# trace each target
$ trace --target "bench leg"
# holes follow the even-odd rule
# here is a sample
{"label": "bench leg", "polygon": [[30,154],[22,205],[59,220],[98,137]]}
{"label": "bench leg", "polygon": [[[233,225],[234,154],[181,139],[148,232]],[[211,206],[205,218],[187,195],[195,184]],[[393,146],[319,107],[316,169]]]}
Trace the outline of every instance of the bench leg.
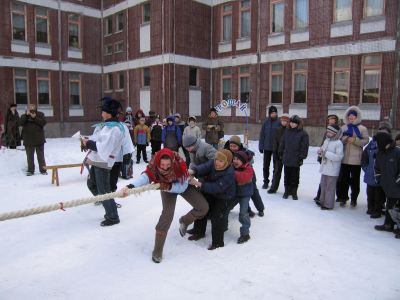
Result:
{"label": "bench leg", "polygon": [[58,169],[55,169],[56,184],[58,187],[59,185],[59,180],[58,173]]}
{"label": "bench leg", "polygon": [[51,179],[51,184],[54,184],[55,174],[55,169],[52,169],[52,179],[51,177],[52,181]]}

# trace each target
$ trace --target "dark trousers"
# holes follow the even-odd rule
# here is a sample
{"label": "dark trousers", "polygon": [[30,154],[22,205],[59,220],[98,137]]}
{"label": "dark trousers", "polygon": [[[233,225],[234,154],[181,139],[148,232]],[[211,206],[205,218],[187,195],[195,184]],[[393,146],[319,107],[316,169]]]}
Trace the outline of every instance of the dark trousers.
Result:
{"label": "dark trousers", "polygon": [[277,157],[275,155],[273,156],[274,162],[274,169],[272,182],[271,189],[276,191],[279,187],[283,165],[282,160]]}
{"label": "dark trousers", "polygon": [[154,155],[160,150],[161,150],[161,146],[162,142],[160,141],[151,141],[151,150],[152,148],[151,154]]}
{"label": "dark trousers", "polygon": [[211,219],[212,245],[216,247],[224,247],[224,239],[223,216],[225,215],[227,208],[227,200],[218,198],[208,194],[205,194],[205,197],[209,205],[209,211],[206,216],[201,219],[197,219],[194,223],[194,234],[205,234],[207,225],[207,220],[209,216]]}
{"label": "dark trousers", "polygon": [[299,184],[300,168],[301,167],[292,167],[284,166],[284,171],[285,175],[284,176],[284,180],[285,188],[287,188],[292,187],[297,188]]}
{"label": "dark trousers", "polygon": [[[253,180],[253,194],[251,197],[251,201],[252,199],[253,203],[258,211],[263,211],[265,208],[263,202],[256,184],[256,180],[255,175],[254,173]],[[250,204],[249,207],[250,209]]]}
{"label": "dark trousers", "polygon": [[122,162],[115,162],[111,170],[110,171],[110,188],[112,192],[115,192],[117,189],[117,184],[119,176],[121,170]]}
{"label": "dark trousers", "polygon": [[361,165],[355,165],[341,164],[341,169],[340,180],[337,185],[337,194],[338,198],[345,201],[349,199],[348,195],[349,187],[351,187],[351,201],[357,203],[357,199],[360,192],[360,181]]}
{"label": "dark trousers", "polygon": [[137,144],[137,161],[140,161],[141,157],[141,152],[143,157],[143,158],[146,162],[147,160],[146,145],[141,145]]}
{"label": "dark trousers", "polygon": [[[269,173],[271,159],[273,152],[274,151],[264,150],[263,169],[264,183],[268,184],[270,182],[269,177]],[[275,173],[275,161],[273,161],[274,171]]]}
{"label": "dark trousers", "polygon": [[42,167],[46,166],[44,155],[44,144],[40,144],[42,145],[29,146],[25,146],[27,158],[28,167],[27,171],[30,172],[34,173],[35,169],[34,158],[34,154],[36,150],[37,159],[39,164],[40,173],[41,172],[46,172],[46,170]]}
{"label": "dark trousers", "polygon": [[400,198],[387,198],[386,207],[385,217],[385,221],[384,224],[390,225],[393,227],[396,223],[392,218],[389,212],[388,211],[389,209],[393,209],[394,206],[399,199],[400,201]]}
{"label": "dark trousers", "polygon": [[372,210],[373,213],[381,213],[382,209],[382,205],[385,203],[386,199],[385,194],[381,186],[377,186],[367,185],[367,196],[368,210]]}

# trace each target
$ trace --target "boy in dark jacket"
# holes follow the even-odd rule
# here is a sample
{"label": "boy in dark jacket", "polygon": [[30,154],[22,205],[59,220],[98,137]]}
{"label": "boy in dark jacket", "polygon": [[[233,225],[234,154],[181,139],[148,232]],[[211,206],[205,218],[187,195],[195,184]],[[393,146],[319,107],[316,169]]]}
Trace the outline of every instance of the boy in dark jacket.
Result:
{"label": "boy in dark jacket", "polygon": [[153,110],[149,111],[149,116],[146,121],[145,124],[150,128],[153,123],[154,123],[156,118],[155,111],[151,111]]}
{"label": "boy in dark jacket", "polygon": [[182,133],[179,127],[175,125],[175,119],[173,115],[167,117],[167,126],[164,126],[162,133],[162,141],[164,145],[164,148],[167,148],[173,151],[178,152],[180,146],[182,142]]}
{"label": "boy in dark jacket", "polygon": [[[395,223],[388,211],[392,209],[396,202],[400,200],[400,148],[396,147],[396,143],[392,138],[391,134],[385,131],[378,131],[374,138],[378,146],[378,151],[376,155],[374,167],[375,178],[378,183],[380,183],[385,193],[387,199],[385,219],[384,224],[375,226],[375,230],[393,232]],[[395,237],[400,239],[400,234],[398,231]]]}
{"label": "boy in dark jacket", "polygon": [[148,146],[150,139],[150,131],[148,127],[144,124],[145,122],[145,118],[141,118],[140,120],[140,124],[139,125],[135,127],[134,135],[135,137],[135,141],[137,145],[137,159],[136,164],[140,164],[141,153],[143,154],[143,158],[145,163],[148,163],[146,150],[146,146]]}
{"label": "boy in dark jacket", "polygon": [[[198,186],[209,204],[209,210],[208,214],[211,218],[212,230],[212,243],[208,250],[214,250],[217,248],[224,246],[224,236],[223,217],[226,213],[228,202],[234,199],[236,194],[235,171],[231,164],[232,158],[232,153],[228,150],[224,149],[216,153],[215,159],[203,164],[194,167],[189,171],[189,175],[193,175],[197,177],[207,176],[208,180],[209,181],[201,183],[193,179],[189,181],[190,185]],[[194,222],[193,235],[189,237],[189,240],[197,240],[205,237],[205,233],[207,225],[207,216],[201,219],[198,219]]]}
{"label": "boy in dark jacket", "polygon": [[151,159],[153,159],[154,158],[156,153],[161,149],[162,137],[163,124],[160,121],[160,116],[158,115],[156,116],[155,117],[155,122],[151,124],[151,129],[150,127],[151,135],[151,148],[152,150],[151,155]]}
{"label": "boy in dark jacket", "polygon": [[290,124],[285,131],[284,135],[282,137],[278,151],[279,155],[282,159],[284,167],[285,177],[285,192],[282,198],[287,199],[291,193],[293,200],[298,200],[297,191],[299,183],[300,172],[300,168],[303,164],[303,160],[306,159],[308,154],[309,140],[308,134],[303,129],[303,122],[298,115],[293,115],[290,119]]}

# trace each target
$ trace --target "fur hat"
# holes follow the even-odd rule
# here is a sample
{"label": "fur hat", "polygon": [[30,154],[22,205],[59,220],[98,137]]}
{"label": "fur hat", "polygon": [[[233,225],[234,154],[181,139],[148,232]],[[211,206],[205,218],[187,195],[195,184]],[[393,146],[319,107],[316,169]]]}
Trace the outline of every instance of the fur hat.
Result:
{"label": "fur hat", "polygon": [[274,112],[278,113],[276,112],[278,112],[276,107],[272,105],[272,106],[269,107],[268,111],[268,115],[269,115]]}
{"label": "fur hat", "polygon": [[188,148],[196,144],[197,140],[197,139],[194,135],[190,134],[187,134],[183,139],[183,147]]}
{"label": "fur hat", "polygon": [[192,119],[195,123],[196,121],[196,117],[194,116],[190,116],[189,119],[189,123]]}
{"label": "fur hat", "polygon": [[339,131],[340,130],[340,126],[335,124],[334,124],[332,125],[331,125],[327,127],[327,131],[336,135]]}
{"label": "fur hat", "polygon": [[226,162],[225,166],[223,168],[219,168],[215,167],[216,169],[216,170],[220,171],[225,169],[231,164],[233,156],[232,155],[231,151],[230,151],[226,149],[222,149],[224,150],[217,151],[215,155],[215,159],[219,159],[221,161]]}
{"label": "fur hat", "polygon": [[126,112],[132,112],[132,108],[131,107],[127,107],[126,110]]}
{"label": "fur hat", "polygon": [[380,130],[385,129],[390,133],[391,133],[391,129],[392,129],[391,123],[384,121],[382,122],[380,122],[379,125],[378,129]]}
{"label": "fur hat", "polygon": [[141,117],[139,121],[141,122],[141,121],[145,122],[145,118],[142,117],[142,119]]}
{"label": "fur hat", "polygon": [[155,111],[150,110],[149,113],[149,115],[155,115]]}
{"label": "fur hat", "polygon": [[290,118],[289,114],[285,113],[281,116],[281,120],[286,120],[284,121],[290,122]]}
{"label": "fur hat", "polygon": [[236,136],[232,136],[229,140],[229,143],[232,144],[232,143],[235,144],[240,147],[241,145],[241,141],[240,137],[239,137],[235,135]]}
{"label": "fur hat", "polygon": [[294,115],[290,118],[290,122],[293,123],[295,123],[299,125],[301,120],[299,116],[298,115]]}
{"label": "fur hat", "polygon": [[233,157],[235,157],[239,158],[242,162],[244,164],[248,162],[252,159],[253,159],[253,156],[247,151],[238,151],[233,154]]}

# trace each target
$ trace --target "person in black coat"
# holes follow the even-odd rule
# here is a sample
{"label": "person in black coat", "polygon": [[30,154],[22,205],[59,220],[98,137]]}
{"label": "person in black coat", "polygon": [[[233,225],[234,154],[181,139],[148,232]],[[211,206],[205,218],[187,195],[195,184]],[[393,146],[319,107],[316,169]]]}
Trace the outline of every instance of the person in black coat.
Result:
{"label": "person in black coat", "polygon": [[282,161],[284,166],[285,178],[284,182],[285,190],[283,197],[286,200],[291,193],[293,200],[298,200],[297,191],[299,183],[300,172],[300,168],[303,164],[303,160],[307,158],[309,143],[309,138],[307,132],[303,130],[303,122],[298,115],[293,115],[290,119],[290,123],[282,137],[278,151],[279,156],[282,157]]}
{"label": "person in black coat", "polygon": [[19,114],[17,110],[16,111],[17,106],[18,105],[14,103],[10,105],[9,109],[7,109],[5,117],[5,127],[6,143],[10,150],[11,149],[16,149],[16,147],[21,145],[21,139],[18,126]]}
{"label": "person in black coat", "polygon": [[161,149],[162,139],[163,124],[160,120],[160,116],[156,114],[155,119],[155,121],[149,126],[151,133],[151,141],[150,139],[152,152],[151,155],[151,159],[153,159],[158,151]]}
{"label": "person in black coat", "polygon": [[[392,218],[389,212],[400,198],[400,148],[396,146],[396,142],[392,138],[391,134],[385,131],[379,131],[374,137],[379,149],[376,155],[374,167],[375,180],[381,185],[385,193],[387,200],[385,218],[384,224],[375,226],[375,230],[393,232],[395,223]],[[400,238],[400,234],[396,232],[396,238]]]}

